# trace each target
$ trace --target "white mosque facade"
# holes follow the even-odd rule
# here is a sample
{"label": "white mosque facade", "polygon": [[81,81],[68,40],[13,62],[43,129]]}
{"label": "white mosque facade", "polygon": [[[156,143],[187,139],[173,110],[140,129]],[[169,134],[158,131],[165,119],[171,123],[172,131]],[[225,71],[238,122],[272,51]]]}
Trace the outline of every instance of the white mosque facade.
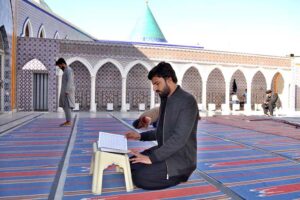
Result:
{"label": "white mosque facade", "polygon": [[[59,110],[57,102],[60,91],[62,73],[54,65],[56,59],[63,56],[74,71],[76,88],[76,101],[79,106],[79,110],[92,112],[108,110],[127,111],[148,109],[159,104],[159,100],[147,78],[148,71],[160,61],[170,62],[174,68],[178,77],[178,84],[195,96],[201,110],[221,110],[226,112],[234,109],[231,104],[230,93],[235,89],[239,99],[244,102],[241,109],[247,112],[258,109],[264,98],[266,89],[270,89],[279,94],[281,102],[281,112],[285,113],[300,110],[300,80],[300,61],[294,56],[275,56],[207,50],[202,47],[169,44],[160,30],[148,5],[146,5],[146,12],[151,20],[142,20],[141,24],[136,27],[131,41],[100,41],[91,36],[55,14],[43,0],[2,0],[0,4],[0,77],[1,81],[0,100],[0,110],[4,112],[25,111],[55,111]],[[157,31],[150,33],[145,31],[147,26],[155,26]],[[246,98],[242,96],[247,88]],[[150,25],[143,21],[152,21]]]}

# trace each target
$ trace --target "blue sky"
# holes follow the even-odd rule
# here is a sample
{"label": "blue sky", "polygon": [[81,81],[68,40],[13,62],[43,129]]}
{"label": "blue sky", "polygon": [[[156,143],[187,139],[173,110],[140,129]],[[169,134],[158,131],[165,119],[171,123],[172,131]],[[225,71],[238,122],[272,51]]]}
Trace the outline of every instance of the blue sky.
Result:
{"label": "blue sky", "polygon": [[[149,0],[149,5],[168,42],[173,44],[198,45],[202,46],[206,49],[215,50],[241,52],[283,56],[293,53],[300,56],[300,0]],[[116,40],[128,40],[131,32],[137,20],[142,14],[145,7],[145,0],[45,0],[54,12],[95,37],[99,39]]]}

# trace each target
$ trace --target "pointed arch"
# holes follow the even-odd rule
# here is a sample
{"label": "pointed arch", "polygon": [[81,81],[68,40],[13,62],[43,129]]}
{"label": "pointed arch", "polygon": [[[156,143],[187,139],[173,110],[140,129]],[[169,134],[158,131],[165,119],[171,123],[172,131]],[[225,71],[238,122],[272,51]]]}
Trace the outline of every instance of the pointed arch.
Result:
{"label": "pointed arch", "polygon": [[69,64],[70,65],[68,66],[72,68],[74,73],[75,91],[75,100],[80,106],[80,110],[88,111],[90,107],[91,91],[91,78],[90,73],[87,66],[82,62],[79,60],[74,60],[73,62]]}
{"label": "pointed arch", "polygon": [[266,79],[264,75],[261,71],[257,71],[253,77],[251,84],[251,97],[252,109],[254,106],[254,104],[260,104],[264,101],[265,97],[265,92],[267,89],[267,84]]}
{"label": "pointed arch", "polygon": [[46,32],[43,24],[42,24],[39,29],[37,37],[40,38],[46,38]]}
{"label": "pointed arch", "polygon": [[58,31],[56,31],[54,35],[54,39],[60,39],[60,37]]}
{"label": "pointed arch", "polygon": [[[247,89],[247,85],[246,78],[243,72],[239,69],[237,69],[233,74],[230,81],[230,93],[231,93],[235,92],[238,97],[238,98],[240,101],[244,101],[246,100],[242,98],[244,98],[243,95],[244,94],[246,89]],[[237,87],[236,88],[236,91],[233,91],[234,87]],[[235,82],[235,86],[234,85],[234,81]]]}
{"label": "pointed arch", "polygon": [[39,59],[35,58],[30,60],[23,65],[18,73],[18,79],[22,81],[17,81],[18,87],[18,108],[24,110],[28,111],[41,110],[45,111],[49,109],[48,105],[49,85],[48,83],[50,71]]}
{"label": "pointed arch", "polygon": [[29,18],[27,18],[24,22],[23,26],[23,30],[21,34],[21,37],[33,37],[33,31],[31,22]]}
{"label": "pointed arch", "polygon": [[198,103],[201,103],[202,101],[202,78],[200,74],[196,68],[194,67],[190,67],[190,68],[186,70],[183,76],[182,83],[182,88],[189,92],[194,96]]}
{"label": "pointed arch", "polygon": [[128,73],[127,72],[126,91],[126,102],[130,104],[130,108],[133,110],[137,110],[140,103],[144,103],[147,109],[148,108],[150,107],[151,86],[150,81],[147,80],[147,76],[148,72],[147,67],[139,63],[138,63],[131,67],[130,69]]}
{"label": "pointed arch", "polygon": [[96,96],[97,110],[106,110],[107,103],[113,103],[114,110],[119,110],[121,109],[122,91],[122,76],[120,71],[116,65],[111,62],[107,62],[101,66],[100,67],[96,74]]}
{"label": "pointed arch", "polygon": [[100,69],[102,67],[107,63],[112,63],[120,72],[122,76],[123,77],[124,77],[123,66],[122,67],[121,63],[114,59],[108,58],[107,59],[99,60],[95,66],[94,69],[94,74],[96,75]]}
{"label": "pointed arch", "polygon": [[35,71],[33,70],[44,71],[48,71],[48,70],[44,64],[39,60],[35,58],[36,59],[33,59],[27,62],[22,68],[22,70],[28,70]]}
{"label": "pointed arch", "polygon": [[152,68],[149,63],[146,62],[141,60],[137,60],[130,62],[125,68],[124,72],[124,76],[127,77],[130,70],[135,66],[139,64],[146,68],[146,69],[148,73],[151,69]]}
{"label": "pointed arch", "polygon": [[216,104],[216,108],[219,109],[221,108],[221,104],[225,103],[225,79],[223,74],[221,70],[217,67],[210,72],[210,73],[207,79],[207,99],[207,103],[212,103]]}
{"label": "pointed arch", "polygon": [[283,77],[281,73],[279,72],[278,72],[273,76],[272,80],[272,84],[271,89],[274,93],[278,93],[279,95],[283,94],[284,86],[285,82]]}
{"label": "pointed arch", "polygon": [[91,76],[93,75],[92,68],[91,64],[84,58],[80,57],[73,57],[68,59],[67,58],[66,62],[69,66],[70,65],[74,62],[77,61],[81,62],[84,66],[85,67],[86,67],[89,72],[90,76]]}

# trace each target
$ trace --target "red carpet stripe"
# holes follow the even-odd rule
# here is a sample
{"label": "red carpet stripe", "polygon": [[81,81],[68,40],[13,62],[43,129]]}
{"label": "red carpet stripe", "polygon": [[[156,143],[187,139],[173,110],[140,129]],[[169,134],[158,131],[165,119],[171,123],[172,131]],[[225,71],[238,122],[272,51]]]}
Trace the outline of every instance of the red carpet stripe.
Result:
{"label": "red carpet stripe", "polygon": [[[210,192],[218,192],[218,191],[215,187],[211,186],[194,186],[196,187],[188,188],[179,188],[171,190],[150,191],[146,193],[125,194],[122,194],[114,196],[105,197],[102,199],[107,199],[107,200],[111,199],[130,200],[135,200],[133,199],[140,200],[151,200],[155,199],[168,198],[177,197],[177,198],[181,197],[194,195],[198,194],[206,194]],[[97,199],[99,199],[99,197],[94,197],[96,198],[90,198],[90,200]]]}
{"label": "red carpet stripe", "polygon": [[26,177],[35,176],[40,175],[38,176],[50,175],[54,175],[56,174],[56,170],[49,170],[47,171],[30,171],[14,172],[0,172],[0,176],[1,178],[8,177]]}

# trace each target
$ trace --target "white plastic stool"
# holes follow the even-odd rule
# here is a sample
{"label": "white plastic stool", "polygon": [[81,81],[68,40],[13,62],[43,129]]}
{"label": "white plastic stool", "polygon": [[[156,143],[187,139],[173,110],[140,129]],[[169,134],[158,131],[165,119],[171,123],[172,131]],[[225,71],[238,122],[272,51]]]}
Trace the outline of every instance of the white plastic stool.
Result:
{"label": "white plastic stool", "polygon": [[113,164],[117,166],[116,167],[117,172],[123,172],[124,174],[125,181],[126,185],[126,191],[128,192],[133,191],[133,186],[131,172],[128,155],[126,154],[119,154],[99,151],[97,148],[97,144],[93,142],[93,154],[91,162],[90,173],[91,174],[93,174],[92,189],[92,193],[95,194],[101,194],[102,190],[103,171],[109,166]]}

